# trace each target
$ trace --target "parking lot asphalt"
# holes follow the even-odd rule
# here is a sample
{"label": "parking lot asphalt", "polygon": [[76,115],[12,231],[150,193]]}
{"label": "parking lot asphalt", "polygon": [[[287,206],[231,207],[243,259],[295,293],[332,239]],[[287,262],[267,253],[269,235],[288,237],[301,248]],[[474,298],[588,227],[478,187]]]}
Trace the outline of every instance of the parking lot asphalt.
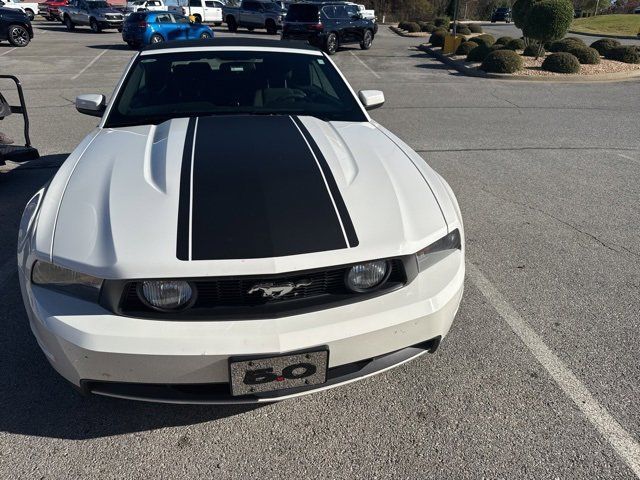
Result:
{"label": "parking lot asphalt", "polygon": [[[36,40],[27,48],[16,50],[0,45],[0,70],[22,78],[32,119],[32,139],[44,158],[0,175],[0,374],[2,381],[0,427],[0,478],[440,478],[625,479],[640,476],[640,235],[640,137],[640,81],[588,84],[514,82],[464,77],[414,49],[417,40],[395,36],[382,26],[371,51],[349,48],[333,57],[355,88],[383,89],[388,102],[372,116],[407,142],[450,182],[460,203],[466,228],[468,271],[462,306],[450,333],[438,351],[383,374],[333,390],[262,407],[172,406],[79,396],[50,368],[29,330],[15,271],[15,244],[20,214],[25,201],[54,173],[57,166],[97,121],[74,112],[73,99],[78,93],[110,93],[133,52],[125,47],[117,33],[68,32],[54,24],[36,23]],[[19,120],[14,116],[2,122],[2,129],[19,136]]]}

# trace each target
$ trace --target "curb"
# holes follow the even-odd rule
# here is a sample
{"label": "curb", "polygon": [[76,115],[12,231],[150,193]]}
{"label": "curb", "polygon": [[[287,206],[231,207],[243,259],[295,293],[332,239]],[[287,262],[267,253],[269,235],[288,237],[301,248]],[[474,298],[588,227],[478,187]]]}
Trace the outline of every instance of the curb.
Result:
{"label": "curb", "polygon": [[568,30],[568,33],[593,37],[608,38],[621,39],[636,40],[640,40],[640,36],[628,36],[608,34],[603,34],[589,33],[578,31],[572,30]]}
{"label": "curb", "polygon": [[587,83],[610,82],[632,80],[640,77],[640,70],[628,72],[617,72],[609,74],[582,76],[553,77],[545,76],[529,76],[508,74],[490,73],[484,72],[470,67],[459,61],[453,59],[429,47],[425,44],[421,44],[417,48],[461,73],[467,76],[489,79],[496,79],[510,81],[524,81],[545,82],[568,83]]}
{"label": "curb", "polygon": [[400,36],[407,38],[425,38],[429,36],[430,34],[426,32],[413,32],[416,33],[420,33],[420,35],[416,35],[405,31],[395,26],[389,26],[389,29],[393,32]]}

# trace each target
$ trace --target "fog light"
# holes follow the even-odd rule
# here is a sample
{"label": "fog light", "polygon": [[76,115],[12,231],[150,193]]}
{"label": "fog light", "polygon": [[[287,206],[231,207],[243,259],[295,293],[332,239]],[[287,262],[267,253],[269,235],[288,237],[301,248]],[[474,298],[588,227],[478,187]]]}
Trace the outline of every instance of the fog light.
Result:
{"label": "fog light", "polygon": [[179,309],[188,305],[193,296],[193,290],[190,284],[186,281],[174,280],[161,280],[159,281],[144,281],[139,284],[138,293],[144,303],[153,308],[159,310],[167,311]]}
{"label": "fog light", "polygon": [[387,278],[389,271],[388,263],[385,261],[374,261],[352,266],[347,273],[345,281],[347,288],[355,292],[365,292],[373,289],[381,285]]}

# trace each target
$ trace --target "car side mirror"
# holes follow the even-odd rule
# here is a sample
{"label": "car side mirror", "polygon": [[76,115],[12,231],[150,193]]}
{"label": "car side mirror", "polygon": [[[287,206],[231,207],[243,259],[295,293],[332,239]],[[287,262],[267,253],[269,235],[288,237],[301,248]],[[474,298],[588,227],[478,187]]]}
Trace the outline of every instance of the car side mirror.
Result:
{"label": "car side mirror", "polygon": [[106,109],[106,96],[99,94],[84,94],[76,97],[75,104],[77,111],[83,114],[99,117],[102,117]]}
{"label": "car side mirror", "polygon": [[359,99],[362,104],[366,110],[372,110],[381,107],[385,102],[384,92],[377,90],[361,90],[358,94]]}

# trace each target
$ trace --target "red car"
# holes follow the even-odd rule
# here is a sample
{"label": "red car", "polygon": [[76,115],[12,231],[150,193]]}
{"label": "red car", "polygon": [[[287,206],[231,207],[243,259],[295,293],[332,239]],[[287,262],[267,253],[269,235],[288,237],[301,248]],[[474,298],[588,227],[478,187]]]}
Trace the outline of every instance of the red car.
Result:
{"label": "red car", "polygon": [[61,21],[61,17],[59,7],[68,5],[68,0],[48,0],[43,3],[39,4],[39,12],[46,20],[51,21]]}

